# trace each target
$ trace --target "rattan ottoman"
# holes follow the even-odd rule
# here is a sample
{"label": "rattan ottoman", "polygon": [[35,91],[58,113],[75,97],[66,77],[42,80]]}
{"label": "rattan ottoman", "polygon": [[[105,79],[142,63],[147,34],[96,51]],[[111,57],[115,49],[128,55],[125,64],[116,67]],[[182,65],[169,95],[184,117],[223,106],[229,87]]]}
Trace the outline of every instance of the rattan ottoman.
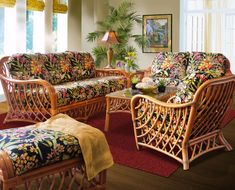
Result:
{"label": "rattan ottoman", "polygon": [[77,121],[64,114],[59,114],[47,120],[47,121],[23,127],[3,130],[0,131],[0,189],[4,190],[17,189],[63,189],[105,189],[106,177],[106,170],[113,165],[113,160],[106,140],[104,135],[101,131],[86,124]]}

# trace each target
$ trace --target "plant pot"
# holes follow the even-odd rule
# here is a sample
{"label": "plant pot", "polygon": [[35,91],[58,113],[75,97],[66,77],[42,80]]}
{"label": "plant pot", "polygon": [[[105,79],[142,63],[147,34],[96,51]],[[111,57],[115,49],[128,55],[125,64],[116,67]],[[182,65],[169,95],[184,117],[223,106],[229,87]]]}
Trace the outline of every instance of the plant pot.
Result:
{"label": "plant pot", "polygon": [[131,83],[131,88],[134,90],[138,89],[136,87],[136,85],[137,83]]}
{"label": "plant pot", "polygon": [[164,86],[158,86],[158,92],[165,92],[166,87]]}

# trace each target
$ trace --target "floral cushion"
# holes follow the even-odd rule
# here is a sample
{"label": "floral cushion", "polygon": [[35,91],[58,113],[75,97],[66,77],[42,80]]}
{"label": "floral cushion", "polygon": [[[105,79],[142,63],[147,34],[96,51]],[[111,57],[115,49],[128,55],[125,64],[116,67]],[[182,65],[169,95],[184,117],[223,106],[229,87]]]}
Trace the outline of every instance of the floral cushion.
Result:
{"label": "floral cushion", "polygon": [[170,78],[183,79],[186,75],[186,73],[187,61],[189,53],[183,52],[174,53],[172,52],[159,52],[161,53],[157,53],[153,61],[151,69],[151,75],[156,78],[157,77],[165,77]]}
{"label": "floral cushion", "polygon": [[12,129],[2,130],[0,134],[0,149],[8,153],[9,156],[12,161],[15,172],[18,175],[22,174],[32,169],[38,168],[47,165],[60,161],[78,157],[82,157],[80,146],[78,140],[73,136],[56,131],[43,129],[38,129],[32,126],[26,127]]}
{"label": "floral cushion", "polygon": [[223,76],[222,73],[211,70],[207,70],[209,71],[200,71],[194,72],[186,77],[184,78],[182,88],[177,91],[174,101],[174,103],[184,103],[189,102],[193,100],[193,96],[198,88],[206,81],[213,78],[217,78]]}
{"label": "floral cushion", "polygon": [[66,82],[79,80],[89,78],[95,77],[95,68],[92,56],[88,53],[70,52],[65,52],[63,53],[58,53],[42,54],[38,53],[32,54],[16,54],[10,57],[7,64],[9,68],[10,73],[14,79],[35,79],[40,78],[46,80],[52,84],[58,84]]}
{"label": "floral cushion", "polygon": [[193,97],[194,94],[199,87],[207,80],[224,76],[227,68],[226,69],[228,59],[223,55],[218,53],[193,52],[190,56],[188,65],[187,70],[187,75],[183,80],[183,88],[180,89],[176,94],[176,96],[174,100],[175,103],[183,103],[192,101]]}
{"label": "floral cushion", "polygon": [[101,96],[104,96],[109,93],[112,92],[123,89],[126,85],[127,82],[125,78],[121,76],[108,76],[104,77],[98,77],[90,79],[88,79],[80,81],[70,82],[58,85],[54,85],[55,89],[56,89],[58,105],[60,106],[69,104]]}
{"label": "floral cushion", "polygon": [[190,54],[188,66],[186,72],[187,75],[189,75],[195,72],[206,72],[210,70],[211,71],[218,73],[220,73],[221,76],[225,74],[226,70],[226,67],[228,60],[223,54],[217,53],[196,52],[195,52],[193,52]]}

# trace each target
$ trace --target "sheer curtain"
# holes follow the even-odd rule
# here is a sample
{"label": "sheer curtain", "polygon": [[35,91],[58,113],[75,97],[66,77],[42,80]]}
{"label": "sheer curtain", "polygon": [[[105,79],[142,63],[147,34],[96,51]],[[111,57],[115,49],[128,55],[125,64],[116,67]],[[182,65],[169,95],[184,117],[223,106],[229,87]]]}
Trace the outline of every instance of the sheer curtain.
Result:
{"label": "sheer curtain", "polygon": [[[181,24],[180,49],[183,51],[197,51],[216,52],[220,52],[227,56],[232,64],[235,60],[235,55],[233,51],[235,48],[235,0],[181,0],[181,11],[180,9],[181,17]],[[232,70],[235,74],[235,66],[231,65]]]}

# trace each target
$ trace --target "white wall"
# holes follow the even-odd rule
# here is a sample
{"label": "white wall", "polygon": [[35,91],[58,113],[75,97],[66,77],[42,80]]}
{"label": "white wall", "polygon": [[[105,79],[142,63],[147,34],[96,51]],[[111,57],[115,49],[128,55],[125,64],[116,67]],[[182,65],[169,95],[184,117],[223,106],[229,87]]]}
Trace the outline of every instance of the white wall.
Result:
{"label": "white wall", "polygon": [[81,50],[81,37],[82,39],[81,32],[81,19],[82,15],[81,10],[81,1],[83,0],[69,0],[68,3],[68,41],[68,50],[74,51],[78,51]]}
{"label": "white wall", "polygon": [[92,48],[96,46],[97,42],[87,42],[86,38],[87,38],[88,33],[98,30],[97,22],[103,20],[108,13],[108,0],[98,0],[100,1],[94,0],[82,0],[82,8],[81,12],[82,12],[81,31],[81,47],[83,51],[92,52]]}

